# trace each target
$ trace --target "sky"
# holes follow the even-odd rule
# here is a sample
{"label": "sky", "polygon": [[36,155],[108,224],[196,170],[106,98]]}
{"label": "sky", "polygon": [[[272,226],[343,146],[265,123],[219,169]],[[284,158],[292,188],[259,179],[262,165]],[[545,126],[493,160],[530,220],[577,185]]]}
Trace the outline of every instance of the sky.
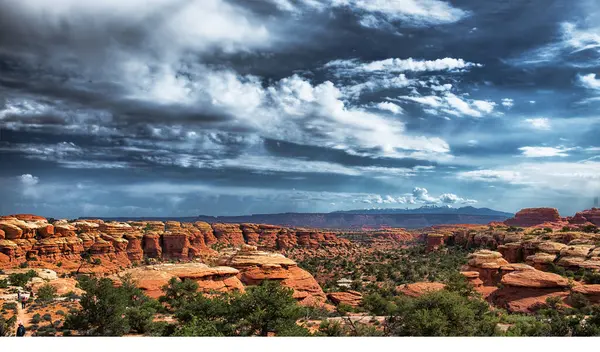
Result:
{"label": "sky", "polygon": [[286,212],[321,212],[368,208],[413,208],[425,205],[474,206],[513,212],[526,207],[555,206],[564,216],[592,206],[600,191],[600,14],[596,0],[249,0],[107,0],[90,2],[75,0],[4,0],[0,4],[0,214],[31,213],[54,217],[235,215]]}

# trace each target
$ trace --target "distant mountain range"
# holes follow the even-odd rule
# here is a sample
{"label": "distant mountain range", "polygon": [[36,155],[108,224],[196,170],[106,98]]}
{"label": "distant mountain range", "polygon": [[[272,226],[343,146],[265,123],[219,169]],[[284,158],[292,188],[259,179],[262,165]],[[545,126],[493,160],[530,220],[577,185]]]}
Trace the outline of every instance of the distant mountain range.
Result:
{"label": "distant mountain range", "polygon": [[445,224],[486,224],[492,221],[503,221],[515,214],[492,210],[487,208],[477,208],[471,207],[453,208],[445,206],[425,206],[417,209],[372,209],[341,211],[326,213],[290,213],[268,214],[256,214],[240,216],[212,216],[200,215],[196,217],[166,218],[157,217],[113,218],[102,218],[106,220],[124,221],[129,220],[159,220],[163,221],[170,220],[186,222],[203,221],[211,223],[255,223],[270,224],[291,227],[302,227],[336,229],[358,229],[366,227],[373,228],[387,227],[420,228]]}
{"label": "distant mountain range", "polygon": [[487,208],[477,208],[470,206],[455,208],[448,206],[437,206],[433,205],[431,206],[423,206],[419,208],[412,209],[390,208],[381,208],[363,209],[343,211],[337,211],[332,213],[359,214],[450,214],[473,215],[484,215],[513,217],[514,213],[502,212]]}

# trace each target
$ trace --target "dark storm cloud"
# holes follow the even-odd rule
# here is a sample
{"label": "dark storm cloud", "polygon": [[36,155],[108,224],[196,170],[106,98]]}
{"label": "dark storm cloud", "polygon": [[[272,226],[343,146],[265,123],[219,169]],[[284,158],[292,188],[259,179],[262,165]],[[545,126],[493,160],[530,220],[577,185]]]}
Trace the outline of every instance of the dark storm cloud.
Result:
{"label": "dark storm cloud", "polygon": [[[426,187],[434,200],[452,191],[445,199],[478,200],[481,205],[513,211],[530,201],[556,207],[586,193],[582,189],[600,189],[593,172],[598,168],[596,100],[600,95],[589,75],[598,72],[598,53],[593,30],[600,27],[587,0],[568,3],[561,1],[388,0],[377,3],[357,1],[258,0],[154,1],[151,5],[137,0],[96,2],[24,0],[0,3],[0,160],[10,167],[1,169],[3,199],[1,212],[42,212],[49,216],[59,203],[64,215],[180,215],[349,209],[371,204],[399,207],[414,187]],[[349,62],[383,69],[356,69],[343,76],[330,62]],[[576,174],[578,183],[565,194],[553,185],[572,183],[569,172]],[[552,189],[553,197],[540,199],[539,188]]]}

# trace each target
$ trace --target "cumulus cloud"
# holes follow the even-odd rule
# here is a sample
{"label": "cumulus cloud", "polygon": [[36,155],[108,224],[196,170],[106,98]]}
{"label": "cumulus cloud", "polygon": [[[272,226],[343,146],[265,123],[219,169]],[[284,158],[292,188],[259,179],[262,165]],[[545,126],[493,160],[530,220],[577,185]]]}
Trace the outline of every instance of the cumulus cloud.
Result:
{"label": "cumulus cloud", "polygon": [[564,157],[568,156],[567,152],[573,149],[572,148],[554,147],[540,147],[527,146],[519,148],[519,149],[525,157],[533,158],[550,157]]}
{"label": "cumulus cloud", "polygon": [[531,128],[539,130],[550,130],[551,128],[551,124],[549,119],[547,118],[528,118],[530,119],[525,119],[525,121],[529,126]]}
{"label": "cumulus cloud", "polygon": [[403,108],[398,105],[391,102],[380,102],[376,104],[375,103],[375,107],[381,110],[389,111],[395,114],[399,114],[403,112]]}
{"label": "cumulus cloud", "polygon": [[22,184],[26,187],[30,187],[34,186],[39,183],[39,178],[30,174],[24,174],[18,177],[21,183]]}
{"label": "cumulus cloud", "polygon": [[454,204],[474,204],[478,201],[471,199],[466,199],[458,196],[452,193],[446,193],[442,194],[438,197],[431,196],[426,188],[419,187],[415,187],[412,192],[399,196],[385,195],[387,196],[376,195],[370,196],[364,199],[363,202],[371,204],[426,204],[430,205],[443,204],[447,205]]}
{"label": "cumulus cloud", "polygon": [[503,98],[502,101],[501,105],[507,108],[510,108],[514,106],[514,100],[510,98]]}
{"label": "cumulus cloud", "polygon": [[579,75],[578,77],[578,81],[580,85],[586,88],[597,90],[600,90],[600,79],[596,78],[596,74],[590,73],[592,74],[583,75]]}

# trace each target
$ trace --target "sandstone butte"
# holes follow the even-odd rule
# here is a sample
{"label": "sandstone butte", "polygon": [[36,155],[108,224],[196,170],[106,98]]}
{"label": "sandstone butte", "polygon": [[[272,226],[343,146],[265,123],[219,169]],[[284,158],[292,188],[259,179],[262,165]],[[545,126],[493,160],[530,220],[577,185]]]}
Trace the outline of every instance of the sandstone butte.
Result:
{"label": "sandstone butte", "polygon": [[568,219],[569,223],[578,224],[584,224],[588,223],[593,225],[600,226],[600,208],[593,208],[591,209],[585,210],[581,212],[576,213],[574,217]]}
{"label": "sandstone butte", "polygon": [[516,216],[503,222],[509,226],[514,226],[525,227],[534,226],[546,223],[561,222],[562,220],[559,213],[557,209],[553,208],[527,208],[521,210],[514,215]]}
{"label": "sandstone butte", "polygon": [[[95,272],[114,273],[135,263],[139,263],[145,258],[153,258],[160,261],[172,259],[184,261],[216,254],[211,247],[219,244],[223,246],[238,246],[248,243],[254,244],[265,250],[283,250],[297,247],[314,249],[325,246],[344,247],[350,245],[348,240],[339,238],[333,233],[307,229],[294,229],[268,225],[244,224],[210,224],[203,222],[190,223],[149,221],[107,222],[100,220],[79,220],[75,221],[59,220],[50,223],[45,218],[28,214],[19,214],[0,217],[0,268],[11,268],[27,261],[32,266],[44,266],[60,271],[82,270],[84,272]],[[83,261],[84,253],[90,256],[89,263],[101,263],[101,265],[89,265]]]}

